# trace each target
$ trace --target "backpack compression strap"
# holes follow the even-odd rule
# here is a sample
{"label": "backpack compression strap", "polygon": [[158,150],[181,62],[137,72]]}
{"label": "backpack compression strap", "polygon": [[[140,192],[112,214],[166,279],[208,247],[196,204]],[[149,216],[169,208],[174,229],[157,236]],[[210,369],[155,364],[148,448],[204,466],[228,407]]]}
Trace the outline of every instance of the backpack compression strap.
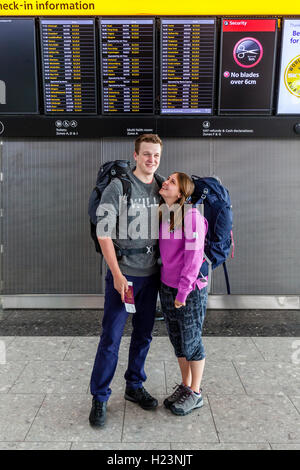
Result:
{"label": "backpack compression strap", "polygon": [[150,254],[158,252],[158,245],[151,245],[140,248],[126,249],[122,249],[115,244],[114,243],[117,258],[119,261],[122,257],[123,256],[127,256],[135,254],[142,254],[142,253],[146,254]]}
{"label": "backpack compression strap", "polygon": [[226,264],[224,261],[223,266],[225,278],[227,289],[227,293],[230,294],[231,294],[230,289],[229,279],[227,269]]}

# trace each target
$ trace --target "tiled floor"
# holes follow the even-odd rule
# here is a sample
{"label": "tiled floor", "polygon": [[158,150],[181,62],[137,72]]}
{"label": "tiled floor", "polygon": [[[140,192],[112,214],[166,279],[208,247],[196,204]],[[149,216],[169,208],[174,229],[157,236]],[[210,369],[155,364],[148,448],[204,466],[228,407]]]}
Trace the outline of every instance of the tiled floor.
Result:
{"label": "tiled floor", "polygon": [[162,405],[163,400],[180,378],[178,366],[167,336],[154,337],[146,364],[147,390],[159,399],[159,407],[154,411],[145,411],[123,398],[127,354],[130,337],[126,336],[122,340],[119,355],[119,364],[111,387],[113,392],[108,404],[107,422],[104,428],[94,429],[90,427],[88,420],[91,403],[89,391],[89,381],[99,337],[53,336],[0,337],[2,356],[0,360],[0,449],[89,449],[128,450],[138,449],[159,450],[243,449],[300,449],[300,337],[204,337],[207,359],[202,385],[205,406],[184,417],[175,416]]}

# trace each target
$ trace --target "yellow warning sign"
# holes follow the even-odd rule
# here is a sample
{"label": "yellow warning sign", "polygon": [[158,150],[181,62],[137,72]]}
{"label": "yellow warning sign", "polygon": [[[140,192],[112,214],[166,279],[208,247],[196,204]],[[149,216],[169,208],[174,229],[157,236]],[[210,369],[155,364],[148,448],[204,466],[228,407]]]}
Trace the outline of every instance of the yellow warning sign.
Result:
{"label": "yellow warning sign", "polygon": [[300,98],[300,55],[296,57],[288,64],[286,68],[284,77],[285,85],[289,92],[293,94],[295,96],[299,98]]}

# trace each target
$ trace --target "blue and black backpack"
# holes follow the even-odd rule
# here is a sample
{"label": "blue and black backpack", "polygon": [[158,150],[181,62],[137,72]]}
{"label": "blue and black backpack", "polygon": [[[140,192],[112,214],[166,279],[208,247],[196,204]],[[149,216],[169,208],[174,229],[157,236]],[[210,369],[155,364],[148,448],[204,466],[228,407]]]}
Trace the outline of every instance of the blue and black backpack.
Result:
{"label": "blue and black backpack", "polygon": [[232,244],[234,250],[234,244],[232,231],[233,221],[233,215],[231,202],[228,190],[222,184],[219,178],[215,177],[199,177],[193,174],[191,177],[195,185],[195,189],[191,199],[193,205],[203,204],[204,208],[203,216],[207,219],[208,225],[208,231],[206,236],[204,249],[205,255],[205,260],[201,266],[200,277],[210,275],[210,265],[213,270],[221,264],[223,264],[224,271],[228,295],[230,292],[230,287],[227,269],[225,262],[229,255]]}

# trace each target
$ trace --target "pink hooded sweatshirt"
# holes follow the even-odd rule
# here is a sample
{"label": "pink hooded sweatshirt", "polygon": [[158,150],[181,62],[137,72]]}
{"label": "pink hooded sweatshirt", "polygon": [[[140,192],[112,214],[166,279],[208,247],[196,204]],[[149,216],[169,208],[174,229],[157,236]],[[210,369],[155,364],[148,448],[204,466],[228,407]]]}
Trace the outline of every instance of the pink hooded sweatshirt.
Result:
{"label": "pink hooded sweatshirt", "polygon": [[184,218],[184,230],[179,228],[169,233],[169,222],[162,222],[159,231],[159,244],[162,263],[161,274],[161,281],[165,284],[178,290],[176,298],[180,303],[185,303],[187,297],[191,291],[195,289],[196,285],[200,289],[207,286],[207,276],[205,282],[201,282],[198,278],[200,268],[203,262],[204,250],[204,242],[208,227],[207,221],[196,208],[190,208]]}

